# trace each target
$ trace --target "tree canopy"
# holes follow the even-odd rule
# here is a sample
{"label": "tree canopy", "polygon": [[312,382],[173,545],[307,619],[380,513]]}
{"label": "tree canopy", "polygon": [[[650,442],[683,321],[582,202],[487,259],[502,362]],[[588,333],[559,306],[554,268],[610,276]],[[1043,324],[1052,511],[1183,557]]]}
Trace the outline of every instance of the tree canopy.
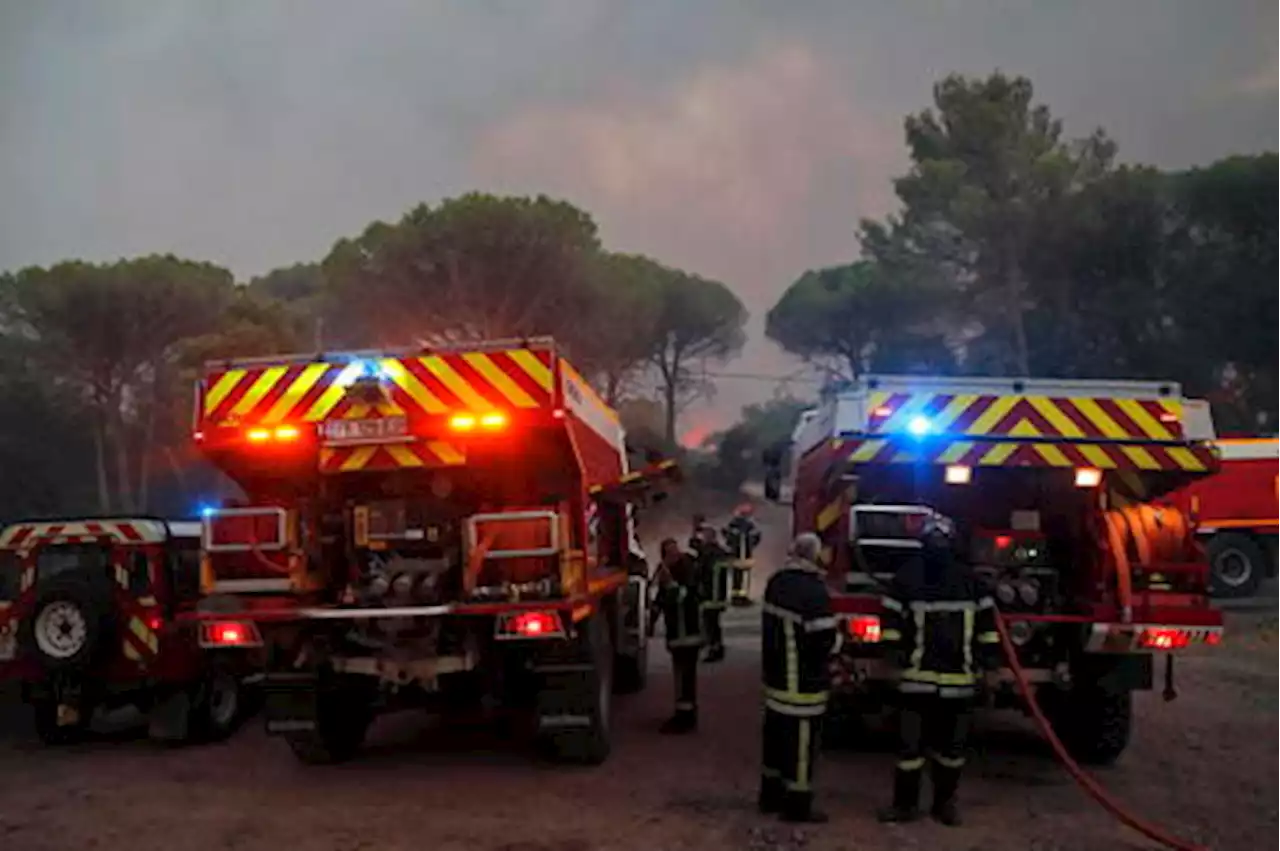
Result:
{"label": "tree canopy", "polygon": [[980,80],[951,75],[934,86],[932,107],[907,117],[904,126],[911,167],[893,183],[901,207],[885,219],[862,221],[858,234],[862,258],[847,265],[806,272],[793,282],[767,316],[766,334],[800,358],[852,376],[863,370],[1098,378],[1182,380],[1188,392],[1212,399],[1222,430],[1275,430],[1277,404],[1276,155],[1240,156],[1181,173],[1116,163],[1116,147],[1101,130],[1070,140],[1047,106],[1037,103],[1029,80],[996,73]]}
{"label": "tree canopy", "polygon": [[726,286],[642,257],[603,251],[590,215],[562,200],[471,194],[412,209],[394,224],[374,222],[353,238],[339,240],[324,259],[276,269],[238,285],[227,269],[164,255],[99,264],[70,261],[43,268],[26,268],[0,278],[0,411],[24,411],[0,443],[9,476],[0,490],[0,510],[11,516],[58,511],[189,511],[194,504],[192,488],[212,482],[190,450],[191,386],[205,360],[328,349],[437,344],[488,338],[553,335],[613,403],[657,379],[668,403],[660,430],[672,442],[677,408],[696,388],[695,363],[732,354],[741,343],[745,309]]}

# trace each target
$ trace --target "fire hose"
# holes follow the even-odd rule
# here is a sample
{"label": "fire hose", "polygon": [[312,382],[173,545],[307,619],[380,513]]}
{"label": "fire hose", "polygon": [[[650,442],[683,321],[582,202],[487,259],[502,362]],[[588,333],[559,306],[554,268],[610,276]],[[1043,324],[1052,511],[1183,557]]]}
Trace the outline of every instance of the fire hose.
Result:
{"label": "fire hose", "polygon": [[1116,819],[1150,839],[1176,851],[1207,851],[1204,847],[1179,838],[1165,832],[1159,827],[1141,819],[1129,811],[1115,799],[1071,757],[1051,726],[1036,700],[1017,657],[1016,649],[1011,639],[1003,616],[996,616],[996,624],[1005,657],[1014,675],[1018,689],[1041,733],[1049,743],[1055,754],[1071,776],[1084,791]]}

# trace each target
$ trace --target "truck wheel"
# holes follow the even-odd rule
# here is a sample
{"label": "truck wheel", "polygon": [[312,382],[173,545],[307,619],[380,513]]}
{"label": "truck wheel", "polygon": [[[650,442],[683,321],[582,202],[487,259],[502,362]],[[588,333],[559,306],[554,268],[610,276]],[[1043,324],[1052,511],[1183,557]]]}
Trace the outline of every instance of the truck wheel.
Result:
{"label": "truck wheel", "polygon": [[373,718],[372,704],[364,690],[352,687],[339,687],[318,693],[313,729],[289,732],[284,735],[296,758],[305,764],[316,765],[332,764],[347,761],[354,757],[362,745]]}
{"label": "truck wheel", "polygon": [[62,746],[76,743],[84,739],[88,732],[92,715],[92,707],[84,706],[79,708],[80,716],[74,724],[58,725],[58,713],[59,703],[56,698],[41,698],[32,703],[35,731],[42,743],[48,746]]}
{"label": "truck wheel", "polygon": [[201,683],[192,692],[192,714],[189,725],[190,734],[192,741],[207,742],[220,741],[230,736],[244,716],[245,705],[243,685],[239,676],[222,666],[215,666]]}
{"label": "truck wheel", "polygon": [[1081,763],[1104,766],[1113,764],[1125,750],[1129,742],[1132,722],[1132,692],[1127,690],[1118,692],[1094,687],[1077,690],[1056,696],[1045,707],[1055,731],[1071,755]]}
{"label": "truck wheel", "polygon": [[1238,533],[1220,533],[1211,538],[1206,548],[1211,570],[1211,591],[1215,597],[1228,598],[1250,597],[1255,595],[1267,572],[1267,555],[1265,549],[1250,536]]}
{"label": "truck wheel", "polygon": [[603,616],[597,612],[582,626],[579,639],[583,644],[583,663],[590,662],[589,669],[569,673],[548,675],[538,699],[538,722],[540,735],[549,754],[555,761],[568,764],[597,765],[605,761],[611,752],[611,721],[614,657],[607,624]]}

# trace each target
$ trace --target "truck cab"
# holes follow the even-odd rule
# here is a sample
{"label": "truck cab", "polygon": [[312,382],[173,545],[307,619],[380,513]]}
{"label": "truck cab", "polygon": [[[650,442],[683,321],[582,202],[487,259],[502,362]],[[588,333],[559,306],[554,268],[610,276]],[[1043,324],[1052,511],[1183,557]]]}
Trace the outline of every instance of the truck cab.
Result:
{"label": "truck cab", "polygon": [[36,520],[13,524],[0,531],[0,679],[20,682],[23,699],[33,709],[36,733],[48,744],[69,743],[84,736],[95,710],[132,704],[147,713],[153,737],[186,741],[227,736],[241,718],[245,705],[243,665],[202,650],[195,630],[178,622],[183,614],[194,610],[199,597],[199,523],[140,517]]}

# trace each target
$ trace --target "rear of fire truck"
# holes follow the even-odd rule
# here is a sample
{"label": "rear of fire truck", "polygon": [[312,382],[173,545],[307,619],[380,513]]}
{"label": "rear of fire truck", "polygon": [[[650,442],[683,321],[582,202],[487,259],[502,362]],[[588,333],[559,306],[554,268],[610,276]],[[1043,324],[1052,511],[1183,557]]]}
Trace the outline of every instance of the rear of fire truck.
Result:
{"label": "rear of fire truck", "polygon": [[634,534],[632,512],[674,469],[665,464],[629,473],[623,435],[616,417],[546,339],[476,345],[457,350],[369,352],[211,364],[198,387],[196,438],[207,457],[239,484],[248,498],[205,513],[202,633],[213,646],[266,646],[267,731],[284,737],[304,762],[332,762],[354,755],[377,711],[407,705],[473,711],[488,707],[530,713],[551,755],[568,761],[599,763],[609,753],[611,692],[638,690],[645,680],[644,565]]}
{"label": "rear of fire truck", "polygon": [[[1194,535],[1194,520],[1175,508],[1152,506],[1152,500],[1217,468],[1211,419],[1206,404],[1183,398],[1177,384],[997,379],[946,379],[868,376],[828,398],[796,433],[793,523],[821,534],[837,610],[845,617],[846,635],[837,675],[845,706],[859,712],[884,705],[895,675],[879,648],[879,592],[920,545],[910,534],[911,516],[933,508],[957,520],[969,560],[997,602],[1022,667],[1061,739],[1081,759],[1101,764],[1117,759],[1129,740],[1132,692],[1153,685],[1155,656],[1166,657],[1166,697],[1172,697],[1172,653],[1221,640],[1221,616],[1207,601],[1208,566]],[[983,700],[990,706],[1016,706],[1013,671],[1007,667],[988,674]]]}

